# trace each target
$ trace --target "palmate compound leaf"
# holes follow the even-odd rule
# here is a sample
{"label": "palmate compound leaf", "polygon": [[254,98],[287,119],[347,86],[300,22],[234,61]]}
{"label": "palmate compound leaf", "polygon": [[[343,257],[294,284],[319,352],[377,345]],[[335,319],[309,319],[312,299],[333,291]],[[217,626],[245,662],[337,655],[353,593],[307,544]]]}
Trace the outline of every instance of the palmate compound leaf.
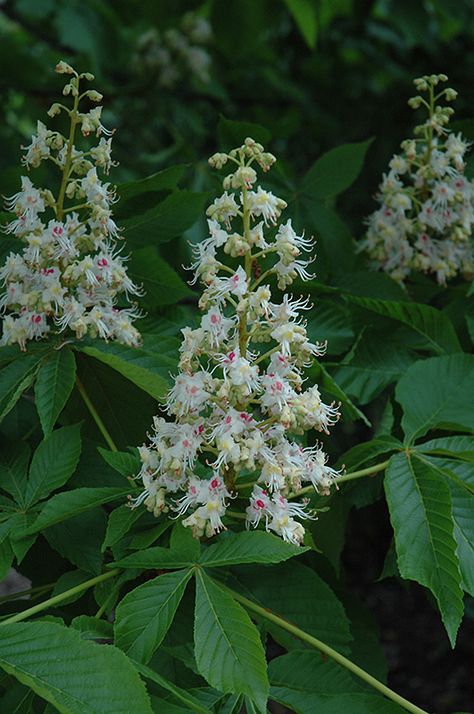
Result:
{"label": "palmate compound leaf", "polygon": [[122,652],[111,645],[103,646],[82,639],[79,632],[53,623],[35,622],[0,626],[0,667],[52,704],[63,714],[129,714],[135,712],[142,714],[152,714],[150,702],[144,685],[132,664]]}
{"label": "palmate compound leaf", "polygon": [[184,592],[186,585],[192,574],[192,569],[165,573],[139,586],[127,594],[117,607],[114,628],[116,645],[123,650],[133,659],[147,664],[155,651],[161,643],[171,624]]}
{"label": "palmate compound leaf", "polygon": [[269,663],[270,691],[270,698],[288,707],[296,714],[355,714],[402,714],[404,710],[381,696],[355,678],[346,670],[331,660],[322,658],[320,653],[312,651],[294,651],[274,659]]}
{"label": "palmate compound leaf", "polygon": [[471,432],[474,428],[474,410],[472,406],[472,396],[474,392],[474,355],[461,353],[442,357],[436,357],[417,362],[410,367],[398,383],[395,394],[404,411],[402,426],[409,444],[412,443],[433,428],[450,429],[457,429]]}
{"label": "palmate compound leaf", "polygon": [[68,399],[74,386],[76,367],[74,355],[71,349],[65,348],[58,350],[53,350],[41,364],[35,384],[35,402],[44,434],[48,436],[52,430],[57,419]]}
{"label": "palmate compound leaf", "polygon": [[463,615],[463,596],[453,521],[453,507],[450,489],[442,474],[428,462],[419,458],[415,453],[405,452],[391,457],[385,478],[385,490],[395,537],[399,571],[402,577],[414,580],[430,589],[437,601],[451,643],[454,648],[457,631]]}
{"label": "palmate compound leaf", "polygon": [[266,668],[265,653],[257,630],[243,608],[237,603],[200,569],[196,575],[196,597],[194,634],[196,663],[199,671],[211,686],[225,693],[238,693],[245,694],[254,701],[260,711],[265,713],[269,687]]}

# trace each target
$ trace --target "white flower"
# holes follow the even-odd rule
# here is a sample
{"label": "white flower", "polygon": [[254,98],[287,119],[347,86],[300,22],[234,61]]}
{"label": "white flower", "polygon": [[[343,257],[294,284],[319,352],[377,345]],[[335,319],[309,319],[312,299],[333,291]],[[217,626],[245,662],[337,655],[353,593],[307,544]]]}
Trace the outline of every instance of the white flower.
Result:
{"label": "white flower", "polygon": [[[285,201],[275,196],[270,192],[264,190],[259,186],[256,192],[252,191],[248,192],[248,201],[250,214],[254,217],[262,216],[266,225],[269,223],[275,225],[282,211],[287,205]],[[243,198],[241,198],[241,202],[243,202]]]}

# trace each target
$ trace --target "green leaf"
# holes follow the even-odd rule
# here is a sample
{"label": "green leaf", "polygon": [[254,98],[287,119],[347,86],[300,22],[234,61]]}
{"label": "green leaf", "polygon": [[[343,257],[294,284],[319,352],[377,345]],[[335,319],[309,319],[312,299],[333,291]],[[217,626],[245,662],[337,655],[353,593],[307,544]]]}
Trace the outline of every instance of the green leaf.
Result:
{"label": "green leaf", "polygon": [[1,626],[0,651],[0,666],[9,674],[15,677],[64,714],[129,714],[133,711],[145,714],[153,714],[146,690],[132,665],[125,655],[113,646],[104,647],[82,639],[78,632],[52,623],[36,622]]}
{"label": "green leaf", "polygon": [[300,188],[302,193],[314,200],[331,198],[338,195],[350,187],[361,171],[367,150],[374,139],[369,139],[363,142],[342,145],[330,150],[317,160],[309,170],[302,180]]}
{"label": "green leaf", "polygon": [[204,549],[199,562],[203,566],[213,568],[247,563],[248,564],[258,563],[263,564],[279,563],[301,554],[310,549],[292,545],[273,535],[262,531],[254,531],[220,536],[218,542]]}
{"label": "green leaf", "polygon": [[135,217],[122,221],[122,226],[125,232],[125,237],[129,245],[136,247],[144,246],[148,244],[159,245],[181,235],[201,217],[208,194],[182,190],[176,190],[155,207]]}
{"label": "green leaf", "polygon": [[62,522],[49,527],[43,534],[51,547],[63,557],[82,570],[96,575],[100,574],[102,567],[102,557],[101,546],[106,530],[106,516],[102,508],[96,508]]}
{"label": "green leaf", "polygon": [[309,374],[318,383],[322,390],[327,392],[341,402],[345,408],[347,417],[352,420],[361,419],[366,425],[370,427],[371,423],[364,414],[354,403],[338,384],[325,368],[320,361],[314,363],[310,369]]}
{"label": "green leaf", "polygon": [[43,431],[46,437],[51,432],[62,410],[67,402],[74,385],[76,370],[75,358],[72,350],[65,348],[58,350],[54,350],[41,364],[35,384],[35,401]]}
{"label": "green leaf", "polygon": [[128,265],[128,271],[133,281],[143,287],[145,294],[140,302],[144,307],[151,308],[168,305],[174,305],[184,298],[193,297],[195,294],[174,270],[159,255],[154,246],[148,246],[134,251]]}
{"label": "green leaf", "polygon": [[39,357],[35,355],[23,356],[4,367],[0,371],[0,422],[5,417],[14,406],[25,390],[31,385],[35,378],[39,363]]}
{"label": "green leaf", "polygon": [[313,0],[285,0],[286,6],[293,17],[306,43],[310,49],[314,49],[316,45],[318,26],[318,9]]}
{"label": "green leaf", "polygon": [[367,442],[358,444],[350,449],[342,455],[338,461],[338,464],[345,464],[348,471],[353,471],[373,460],[379,456],[390,452],[403,449],[403,444],[396,438],[388,435],[384,435]]}
{"label": "green leaf", "polygon": [[130,555],[114,563],[112,567],[151,569],[169,569],[184,568],[193,566],[195,562],[181,552],[157,546],[156,546]]}
{"label": "green leaf", "polygon": [[351,325],[349,311],[347,307],[334,302],[328,301],[318,300],[315,309],[310,311],[307,329],[308,335],[312,341],[319,341],[323,342],[327,340],[328,345],[327,350],[327,355],[338,355],[350,348],[353,344],[355,339],[353,329]]}
{"label": "green leaf", "polygon": [[331,660],[324,660],[320,653],[308,651],[294,651],[274,659],[269,663],[270,691],[270,698],[289,708],[297,714],[360,714],[403,714],[404,709],[377,694],[351,675],[348,671]]}
{"label": "green leaf", "polygon": [[117,193],[120,198],[121,203],[144,193],[174,189],[181,178],[186,167],[183,165],[175,165],[155,173],[142,179],[119,184],[117,187]]}
{"label": "green leaf", "polygon": [[448,486],[436,470],[413,454],[402,453],[392,457],[385,476],[385,490],[395,537],[398,565],[402,577],[414,580],[429,588],[437,600],[441,615],[453,647],[456,639],[457,631],[463,615],[463,598],[460,572],[453,529],[451,493]]}
{"label": "green leaf", "polygon": [[55,495],[46,502],[33,525],[25,532],[25,535],[31,534],[37,532],[89,510],[97,506],[117,500],[125,498],[129,494],[130,488],[125,489],[121,488],[106,487],[100,488],[90,488],[84,487],[61,493]]}
{"label": "green leaf", "polygon": [[192,530],[183,526],[182,521],[179,521],[174,524],[171,534],[170,541],[170,550],[178,551],[189,559],[198,562],[201,550],[201,545],[199,539],[193,537]]}
{"label": "green leaf", "polygon": [[451,492],[452,505],[453,511],[454,535],[458,548],[458,554],[460,570],[462,578],[462,588],[474,598],[474,498],[472,493],[468,491],[460,485],[450,480],[448,484]]}
{"label": "green leaf", "polygon": [[[90,579],[90,573],[79,570],[72,570],[74,571],[69,571],[60,576],[57,580],[51,595],[55,596],[75,587]],[[82,591],[66,598],[61,601],[61,606],[75,602],[81,598],[88,591]]]}
{"label": "green leaf", "polygon": [[[142,663],[132,661],[134,665],[142,677],[149,679],[168,691],[179,701],[186,705],[186,710],[179,709],[179,711],[192,712],[196,714],[211,714],[210,710],[194,697],[190,692],[183,689],[170,682],[159,674]],[[162,705],[170,708],[170,703],[166,700]],[[161,707],[158,711],[165,713],[165,709]]]}
{"label": "green leaf", "polygon": [[472,396],[474,392],[474,355],[458,354],[419,361],[412,365],[398,383],[395,394],[397,400],[404,409],[402,426],[409,444],[433,428],[450,430],[455,429],[472,431],[474,427],[474,411],[472,407]]}
{"label": "green leaf", "polygon": [[[350,229],[332,207],[319,200],[302,193],[301,198],[301,203],[304,212],[305,220],[317,238],[318,260],[322,262],[323,268],[329,269],[337,275],[353,270],[355,261],[355,246]],[[322,271],[320,266],[318,272]]]}
{"label": "green leaf", "polygon": [[367,335],[363,335],[351,355],[336,372],[334,376],[339,386],[359,404],[364,405],[371,401],[386,387],[397,380],[415,360],[416,356],[403,349],[397,344],[384,339],[381,335],[375,335],[371,338]]}
{"label": "green leaf", "polygon": [[247,694],[261,709],[265,710],[268,693],[268,683],[264,650],[258,632],[244,609],[227,594],[202,571],[197,571],[196,580],[196,598],[194,634],[196,663],[199,671],[213,687],[225,693]]}
{"label": "green leaf", "polygon": [[351,295],[345,295],[346,300],[365,309],[405,324],[421,336],[423,341],[421,347],[429,349],[438,354],[459,352],[461,348],[454,328],[448,317],[442,312],[430,306],[415,303],[359,297]]}
{"label": "green leaf", "polygon": [[192,574],[192,569],[162,574],[129,592],[117,607],[114,628],[116,645],[123,650],[133,659],[147,664],[163,640],[174,618],[176,611],[184,593],[187,584]]}
{"label": "green leaf", "polygon": [[471,462],[474,462],[474,437],[470,436],[448,436],[434,439],[415,446],[415,450],[420,452],[444,456],[451,456]]}
{"label": "green leaf", "polygon": [[27,485],[27,470],[30,457],[30,450],[27,444],[21,442],[2,447],[0,451],[0,486],[4,491],[8,492],[23,509],[27,506],[25,497]]}
{"label": "green leaf", "polygon": [[92,344],[77,344],[76,349],[106,364],[121,374],[156,399],[163,399],[169,389],[169,371],[176,368],[176,362],[165,355],[160,355],[155,352],[149,352],[144,349],[128,347],[117,343],[106,343],[100,339]]}
{"label": "green leaf", "polygon": [[107,644],[111,644],[113,640],[113,626],[110,622],[94,617],[85,615],[81,615],[74,618],[71,622],[70,626],[81,633],[81,638],[88,640],[104,640],[108,641]]}
{"label": "green leaf", "polygon": [[117,451],[113,452],[98,446],[98,450],[103,459],[114,469],[123,476],[128,477],[133,477],[139,469],[140,465],[140,461],[138,452],[136,449],[132,452],[127,452]]}
{"label": "green leaf", "polygon": [[39,500],[46,497],[52,491],[65,484],[69,478],[74,472],[77,466],[81,452],[80,425],[74,425],[55,430],[39,444],[33,455],[30,467],[26,492],[25,502],[28,507]]}
{"label": "green leaf", "polygon": [[[287,563],[269,568],[262,577],[261,568],[255,567],[242,569],[238,574],[238,580],[246,589],[244,594],[310,634],[320,639],[341,652],[348,652],[352,638],[348,619],[341,603],[327,584],[311,568],[293,560]],[[267,628],[275,639],[287,649],[304,648],[304,643],[273,625],[266,623]]]}
{"label": "green leaf", "polygon": [[105,551],[107,547],[111,546],[120,541],[123,536],[126,535],[133,525],[141,516],[143,512],[139,509],[133,509],[127,504],[120,506],[110,513],[107,524],[107,528],[104,540],[102,546],[102,551]]}

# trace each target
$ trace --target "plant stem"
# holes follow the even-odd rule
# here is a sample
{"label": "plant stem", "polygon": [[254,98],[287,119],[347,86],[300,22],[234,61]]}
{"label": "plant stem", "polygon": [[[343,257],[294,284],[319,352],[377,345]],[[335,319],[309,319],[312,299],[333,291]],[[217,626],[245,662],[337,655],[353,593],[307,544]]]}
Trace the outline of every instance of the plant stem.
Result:
{"label": "plant stem", "polygon": [[296,637],[322,652],[390,699],[401,706],[405,709],[413,714],[428,714],[426,711],[418,707],[399,695],[360,667],[323,642],[296,626],[288,622],[271,611],[261,606],[219,582],[219,587],[227,592],[235,600],[240,603],[247,609],[272,622]]}
{"label": "plant stem", "polygon": [[11,624],[21,621],[29,617],[45,610],[52,606],[57,604],[68,598],[88,589],[99,583],[116,576],[121,572],[118,568],[95,577],[46,600],[15,615],[1,622],[0,625]]}
{"label": "plant stem", "polygon": [[69,136],[68,140],[64,165],[62,179],[57,202],[56,203],[56,219],[61,222],[64,212],[64,202],[68,179],[71,171],[73,145],[74,147],[75,130],[78,123],[78,109],[80,97],[78,92],[79,80],[80,79],[76,78],[76,85],[77,93],[74,98],[73,108],[70,113],[70,120],[71,120]]}
{"label": "plant stem", "polygon": [[118,451],[117,447],[90,399],[79,377],[76,377],[76,386],[80,394],[104,439],[111,451]]}
{"label": "plant stem", "polygon": [[[375,475],[377,473],[385,470],[389,464],[389,459],[373,466],[345,474],[342,476],[336,479],[335,484],[343,483],[367,476]],[[302,488],[297,494],[293,494],[289,497],[298,497],[307,493],[314,492],[314,486],[313,485]]]}

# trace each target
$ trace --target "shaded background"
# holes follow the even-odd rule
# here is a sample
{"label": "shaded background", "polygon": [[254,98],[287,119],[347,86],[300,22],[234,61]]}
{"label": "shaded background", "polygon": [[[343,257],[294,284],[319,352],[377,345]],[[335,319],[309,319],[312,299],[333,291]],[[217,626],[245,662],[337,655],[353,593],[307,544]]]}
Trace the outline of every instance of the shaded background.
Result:
{"label": "shaded background", "polygon": [[[337,210],[355,238],[363,234],[363,219],[374,207],[372,196],[388,161],[402,139],[410,135],[415,118],[405,102],[413,94],[412,79],[424,73],[445,72],[460,95],[455,105],[458,124],[472,140],[474,108],[474,2],[468,0],[244,0],[196,2],[173,0],[21,0],[0,3],[0,193],[13,194],[20,176],[19,145],[28,143],[38,118],[43,118],[63,81],[52,70],[59,59],[70,61],[81,71],[91,70],[97,77],[96,85],[105,95],[104,125],[117,128],[114,157],[121,163],[112,173],[115,183],[142,177],[179,162],[188,165],[182,186],[204,192],[217,185],[207,167],[207,156],[216,150],[226,131],[226,118],[261,124],[271,136],[269,147],[279,158],[281,170],[276,178],[291,191],[319,155],[338,145],[374,137],[363,171],[350,191],[337,200]],[[381,572],[391,533],[384,503],[377,503],[349,515],[347,544],[343,554],[347,584],[369,608],[378,624],[390,671],[389,686],[437,714],[470,709],[474,696],[468,674],[470,647],[474,631],[470,602],[456,651],[452,653],[437,614],[420,586],[390,578],[374,584]],[[182,261],[182,249],[174,245],[163,254],[177,268]],[[366,439],[371,435],[357,432],[354,438]],[[322,277],[331,279],[330,266],[326,272]]]}

